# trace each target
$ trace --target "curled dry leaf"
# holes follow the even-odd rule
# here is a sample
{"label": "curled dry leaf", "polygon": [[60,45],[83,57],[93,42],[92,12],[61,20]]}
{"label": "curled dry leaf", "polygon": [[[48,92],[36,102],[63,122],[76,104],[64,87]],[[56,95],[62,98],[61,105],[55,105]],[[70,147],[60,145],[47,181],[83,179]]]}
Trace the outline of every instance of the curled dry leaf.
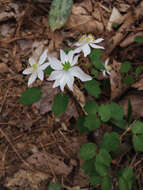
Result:
{"label": "curled dry leaf", "polygon": [[134,88],[136,88],[141,91],[142,89],[143,91],[143,75],[141,75],[139,81],[135,82],[132,86]]}
{"label": "curled dry leaf", "polygon": [[[44,114],[47,113],[52,110],[52,106],[54,97],[57,93],[61,93],[60,89],[58,88],[53,88],[53,82],[47,81],[45,82],[44,82],[42,87],[41,89],[43,93],[42,97],[39,102],[38,102],[34,104],[36,108],[40,111],[40,114]],[[78,113],[75,105],[75,103],[70,97],[69,102],[69,103],[67,108],[64,114],[62,114],[59,118],[61,122],[68,122],[72,117],[76,118],[78,117]]]}
{"label": "curled dry leaf", "polygon": [[133,33],[129,34],[125,40],[120,44],[121,47],[125,47],[135,42],[134,40],[136,36],[143,36],[143,32],[139,32],[135,34]]}
{"label": "curled dry leaf", "polygon": [[128,100],[130,99],[133,112],[133,114],[132,112],[133,119],[140,119],[138,118],[143,117],[143,93],[133,93],[135,92],[132,93],[127,95],[118,103],[124,106],[124,111],[125,115],[127,115],[128,107]]}
{"label": "curled dry leaf", "polygon": [[39,190],[39,184],[43,181],[48,179],[49,177],[49,175],[43,173],[38,171],[34,172],[29,170],[30,171],[27,171],[22,169],[20,170],[16,173],[14,175],[12,178],[7,178],[5,186],[13,190],[20,190],[18,189],[25,190],[23,189],[30,190]]}
{"label": "curled dry leaf", "polygon": [[112,100],[117,97],[121,95],[123,91],[122,78],[120,72],[121,63],[116,61],[117,60],[113,60],[113,62],[111,72],[110,78],[111,90],[111,100]]}
{"label": "curled dry leaf", "polygon": [[112,10],[112,11],[109,21],[107,25],[107,29],[108,31],[112,31],[112,25],[116,23],[117,25],[118,23],[118,25],[122,23],[124,19],[124,16],[121,15],[118,9],[114,7]]}
{"label": "curled dry leaf", "polygon": [[81,32],[87,33],[92,32],[103,32],[104,26],[103,28],[103,24],[95,19],[94,17],[90,16],[90,15],[86,9],[80,6],[82,5],[78,4],[75,4],[72,9],[72,13],[66,25],[67,28],[73,30],[77,30]]}
{"label": "curled dry leaf", "polygon": [[110,39],[109,40],[107,44],[112,44],[106,49],[108,50],[105,50],[107,55],[109,55],[117,45],[121,44],[120,43],[126,35],[127,33],[124,31],[128,31],[128,30],[136,21],[137,20],[142,17],[143,13],[143,2],[141,2],[137,7],[133,13],[133,10],[129,11],[124,17],[124,23],[122,25],[113,37]]}
{"label": "curled dry leaf", "polygon": [[50,174],[51,173],[51,169],[50,171],[51,167],[52,169],[55,173],[57,175],[65,176],[69,175],[73,168],[74,167],[65,164],[64,162],[64,158],[56,155],[47,153],[35,152],[34,154],[30,156],[27,160],[28,163],[33,165],[36,169]]}

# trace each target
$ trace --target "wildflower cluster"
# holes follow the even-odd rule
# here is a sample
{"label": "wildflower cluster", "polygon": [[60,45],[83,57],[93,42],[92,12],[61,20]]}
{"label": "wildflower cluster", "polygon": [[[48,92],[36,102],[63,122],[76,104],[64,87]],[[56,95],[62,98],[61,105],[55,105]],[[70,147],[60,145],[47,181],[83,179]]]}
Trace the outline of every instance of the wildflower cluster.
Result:
{"label": "wildflower cluster", "polygon": [[[42,54],[37,62],[35,61],[33,57],[29,58],[29,63],[31,67],[24,70],[23,73],[27,75],[31,74],[28,81],[28,86],[30,86],[38,77],[42,82],[44,78],[44,73],[43,71],[49,66],[54,70],[51,74],[47,80],[52,81],[54,80],[53,88],[60,86],[61,91],[64,91],[64,88],[66,84],[70,90],[73,91],[73,89],[74,77],[78,78],[82,81],[87,81],[92,80],[92,77],[88,75],[78,66],[76,66],[78,63],[78,59],[80,55],[81,54],[78,53],[83,52],[85,58],[86,57],[91,53],[91,47],[93,48],[104,49],[104,47],[95,44],[102,42],[104,40],[103,38],[99,38],[95,40],[93,35],[88,34],[90,35],[84,35],[80,38],[78,42],[73,45],[77,47],[77,48],[68,52],[68,54],[66,54],[61,48],[60,53],[60,60],[54,57],[48,56],[48,50],[46,49]],[[110,68],[111,67],[107,66],[109,59],[105,61],[105,70],[103,70],[103,75],[106,75],[106,73],[110,74],[109,70]],[[45,63],[45,62],[48,57],[48,62]]]}

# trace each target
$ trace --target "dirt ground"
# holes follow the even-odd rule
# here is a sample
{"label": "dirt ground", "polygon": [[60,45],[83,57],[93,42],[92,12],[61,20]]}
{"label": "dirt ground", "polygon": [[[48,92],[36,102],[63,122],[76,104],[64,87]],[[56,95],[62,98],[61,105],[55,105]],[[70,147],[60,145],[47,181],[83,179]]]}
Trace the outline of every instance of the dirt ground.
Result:
{"label": "dirt ground", "polygon": [[[112,62],[112,71],[109,80],[111,85],[111,89],[104,92],[99,100],[100,103],[106,103],[114,100],[123,105],[126,113],[127,109],[128,98],[131,97],[134,114],[134,120],[143,118],[143,74],[138,75],[133,83],[130,87],[125,87],[122,82],[120,72],[120,66],[123,61],[128,60],[133,63],[133,68],[143,64],[143,43],[138,44],[134,42],[134,37],[143,35],[143,5],[141,0],[75,0],[70,17],[66,24],[62,29],[52,32],[49,26],[48,17],[50,6],[52,0],[35,0],[31,1],[11,0],[0,0],[0,190],[46,190],[50,181],[59,181],[66,190],[89,190],[90,186],[88,180],[88,176],[82,171],[81,167],[82,161],[79,155],[79,151],[82,144],[88,141],[97,142],[103,137],[104,132],[112,130],[104,126],[95,134],[80,134],[77,129],[76,124],[77,117],[83,112],[81,105],[85,100],[92,99],[84,91],[81,83],[76,80],[77,90],[74,95],[66,89],[70,97],[70,102],[65,113],[56,119],[51,109],[54,95],[58,92],[60,92],[59,88],[52,89],[52,83],[45,80],[42,84],[38,79],[33,86],[40,86],[43,93],[42,99],[31,106],[22,105],[18,101],[23,91],[28,88],[27,83],[28,77],[23,75],[22,72],[27,66],[29,57],[36,53],[40,54],[46,47],[52,55],[56,55],[60,49],[70,47],[72,43],[77,41],[80,36],[85,33],[91,33],[98,37],[104,38],[103,44],[105,48],[103,59],[110,56]],[[136,153],[129,147],[125,147],[125,152],[113,161],[117,168],[128,163],[128,159],[132,160],[132,164],[137,176],[137,183],[134,188],[136,190],[143,185],[143,158],[141,153]],[[88,68],[84,66],[90,61],[86,58],[81,58],[81,65],[84,71]],[[112,27],[113,23],[119,24],[117,29]],[[99,75],[98,81],[103,80],[103,77]],[[93,189],[99,190],[98,186]]]}

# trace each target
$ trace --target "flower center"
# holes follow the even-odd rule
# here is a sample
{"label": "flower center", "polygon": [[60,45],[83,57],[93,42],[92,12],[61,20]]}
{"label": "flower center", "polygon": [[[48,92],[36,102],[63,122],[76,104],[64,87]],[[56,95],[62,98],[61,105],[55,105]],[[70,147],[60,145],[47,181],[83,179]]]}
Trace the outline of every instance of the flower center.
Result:
{"label": "flower center", "polygon": [[111,70],[111,66],[107,65],[106,64],[105,69],[106,71],[110,71]]}
{"label": "flower center", "polygon": [[62,63],[63,69],[63,70],[67,70],[66,71],[70,69],[71,66],[69,61],[65,62],[63,65]]}
{"label": "flower center", "polygon": [[38,69],[37,64],[33,64],[32,66],[36,71],[37,67]]}

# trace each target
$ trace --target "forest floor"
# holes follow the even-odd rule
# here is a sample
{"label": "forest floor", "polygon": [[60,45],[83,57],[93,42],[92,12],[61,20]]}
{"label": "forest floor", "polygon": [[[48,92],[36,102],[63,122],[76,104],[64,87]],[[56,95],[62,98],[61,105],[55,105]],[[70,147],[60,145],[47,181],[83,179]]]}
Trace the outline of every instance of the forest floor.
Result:
{"label": "forest floor", "polygon": [[[110,57],[112,61],[112,68],[111,75],[106,78],[112,87],[104,92],[101,96],[98,101],[105,104],[113,100],[124,106],[125,118],[127,113],[128,101],[130,97],[133,111],[133,120],[143,119],[143,72],[134,78],[134,81],[128,86],[124,85],[120,71],[121,63],[129,60],[132,64],[132,68],[129,74],[134,75],[134,70],[139,66],[143,66],[143,43],[135,43],[133,39],[137,36],[143,36],[143,5],[140,0],[75,0],[73,4],[72,12],[69,19],[66,24],[62,29],[52,32],[49,26],[48,17],[51,0],[35,0],[31,1],[9,0],[0,0],[0,190],[46,190],[50,181],[59,181],[65,190],[89,190],[90,186],[88,181],[88,177],[81,168],[82,161],[79,155],[79,151],[82,144],[89,141],[98,143],[105,133],[111,131],[111,127],[103,126],[97,133],[83,134],[79,133],[76,126],[76,120],[82,112],[79,102],[91,99],[85,92],[81,83],[77,79],[76,83],[78,87],[74,95],[68,90],[66,90],[70,97],[70,102],[64,114],[56,118],[51,110],[54,95],[58,92],[60,92],[59,88],[52,88],[53,82],[36,80],[33,86],[38,86],[42,89],[43,95],[40,101],[30,106],[21,105],[18,101],[21,96],[22,92],[28,88],[27,83],[28,77],[21,73],[28,66],[28,58],[36,53],[40,54],[46,47],[52,55],[57,55],[58,50],[68,48],[84,34],[89,33],[93,34],[97,38],[102,37],[104,40],[102,44],[105,47],[104,58]],[[113,161],[118,165],[127,165],[129,156],[137,176],[137,186],[134,187],[135,190],[143,185],[143,156],[136,154],[127,146],[125,152]],[[82,68],[88,73],[86,66],[89,61],[88,57],[81,60]],[[100,81],[106,80],[101,73],[96,80]],[[100,189],[98,186],[93,189]]]}

